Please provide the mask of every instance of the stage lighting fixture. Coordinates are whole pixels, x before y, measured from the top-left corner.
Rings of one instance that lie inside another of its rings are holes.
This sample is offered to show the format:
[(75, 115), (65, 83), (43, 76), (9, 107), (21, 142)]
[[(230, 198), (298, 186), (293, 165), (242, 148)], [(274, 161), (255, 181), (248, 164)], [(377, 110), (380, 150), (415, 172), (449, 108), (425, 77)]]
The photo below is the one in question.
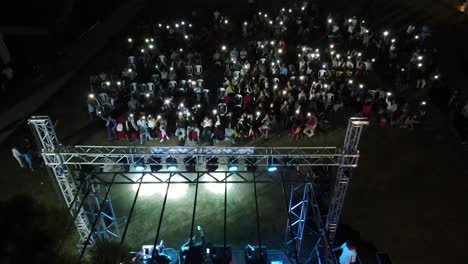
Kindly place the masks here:
[(237, 160), (234, 158), (229, 158), (228, 167), (228, 171), (237, 171), (239, 168)]
[(206, 167), (209, 172), (213, 172), (217, 170), (215, 169), (218, 169), (218, 158), (214, 157), (212, 157), (207, 160)]
[(135, 170), (139, 172), (143, 171), (147, 168), (146, 167), (144, 163), (136, 163), (134, 166)]
[(195, 157), (186, 157), (184, 160), (185, 165), (188, 172), (196, 172), (196, 164), (197, 162)]
[(270, 158), (268, 159), (267, 160), (268, 165), (267, 168), (268, 172), (274, 172), (278, 170), (277, 164), (275, 164), (275, 160), (274, 158)]
[(177, 169), (177, 159), (172, 157), (170, 157), (166, 159), (166, 164), (167, 170), (172, 171), (178, 170)]
[(246, 158), (245, 161), (246, 170), (250, 172), (251, 172), (255, 171), (256, 167), (256, 165), (255, 167), (256, 159), (252, 157), (253, 158)]
[(157, 172), (162, 169), (163, 166), (161, 164), (161, 158), (156, 157), (152, 158), (152, 163), (157, 163), (155, 164), (150, 165), (151, 172)]

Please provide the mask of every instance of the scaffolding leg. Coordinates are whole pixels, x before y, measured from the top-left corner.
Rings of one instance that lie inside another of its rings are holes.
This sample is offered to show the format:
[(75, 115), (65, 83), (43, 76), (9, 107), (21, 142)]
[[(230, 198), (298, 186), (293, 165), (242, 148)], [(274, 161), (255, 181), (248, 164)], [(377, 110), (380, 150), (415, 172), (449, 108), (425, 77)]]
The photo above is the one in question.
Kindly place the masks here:
[(368, 120), (365, 118), (357, 118), (353, 117), (349, 121), (345, 137), (342, 155), (338, 160), (339, 165), (338, 166), (336, 179), (334, 193), (331, 199), (327, 216), (326, 227), (329, 239), (333, 244), (335, 238), (344, 202), (350, 179), (351, 179), (353, 168), (357, 167), (357, 157), (350, 157), (349, 154), (358, 154), (358, 148), (361, 135), (363, 128), (369, 124)]

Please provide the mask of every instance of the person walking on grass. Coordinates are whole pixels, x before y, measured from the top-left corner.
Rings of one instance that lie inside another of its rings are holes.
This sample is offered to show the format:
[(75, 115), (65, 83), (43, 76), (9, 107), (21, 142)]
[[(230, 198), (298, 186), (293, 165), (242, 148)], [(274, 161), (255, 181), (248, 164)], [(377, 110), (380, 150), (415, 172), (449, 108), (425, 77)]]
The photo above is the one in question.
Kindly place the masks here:
[(12, 147), (11, 150), (13, 156), (17, 161), (22, 169), (23, 168), (24, 168), (23, 158), (24, 158), (23, 154), (21, 154), (19, 150), (16, 147)]

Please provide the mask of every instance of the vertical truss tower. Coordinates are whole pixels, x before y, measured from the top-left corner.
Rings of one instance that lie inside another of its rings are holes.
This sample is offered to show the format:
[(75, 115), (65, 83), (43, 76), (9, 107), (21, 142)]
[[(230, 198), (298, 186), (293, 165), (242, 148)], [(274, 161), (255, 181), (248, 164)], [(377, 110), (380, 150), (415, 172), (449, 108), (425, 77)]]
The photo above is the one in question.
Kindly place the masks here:
[[(336, 179), (334, 189), (334, 194), (331, 199), (326, 221), (326, 227), (328, 231), (329, 240), (333, 242), (336, 234), (348, 187), (352, 174), (353, 168), (357, 167), (359, 155), (359, 150), (358, 150), (361, 134), (365, 126), (369, 125), (367, 118), (362, 118), (352, 117), (349, 121), (345, 137), (342, 153), (343, 155), (338, 158), (338, 166)], [(353, 157), (347, 156), (349, 155), (353, 155)]]

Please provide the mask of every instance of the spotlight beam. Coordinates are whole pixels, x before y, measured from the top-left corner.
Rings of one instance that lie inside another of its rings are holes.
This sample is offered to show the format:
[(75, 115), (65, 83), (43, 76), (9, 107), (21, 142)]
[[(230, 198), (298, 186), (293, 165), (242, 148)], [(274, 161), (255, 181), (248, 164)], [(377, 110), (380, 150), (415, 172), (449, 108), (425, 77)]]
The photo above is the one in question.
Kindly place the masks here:
[(224, 187), (224, 230), (223, 228), (224, 235), (223, 233), (224, 238), (223, 242), (224, 254), (223, 253), (224, 259), (224, 263), (226, 263), (226, 259), (227, 255), (226, 253), (227, 237), (227, 188), (227, 180), (228, 176), (226, 172), (225, 176)]
[(170, 184), (171, 184), (170, 180), (174, 174), (170, 173), (169, 178), (167, 185), (166, 192), (164, 198), (160, 216), (157, 228), (157, 230), (154, 243), (153, 248), (152, 256), (149, 264), (153, 264), (153, 262), (155, 255), (156, 250), (155, 250), (159, 240), (160, 230), (161, 230), (162, 222), (166, 206), (169, 190)]
[[(261, 237), (259, 212), (258, 205), (258, 199), (256, 183), (256, 174), (254, 170), (253, 174), (253, 178), (254, 196), (255, 200), (256, 218), (257, 230), (258, 240), (260, 251), (260, 258), (263, 260)], [(299, 263), (298, 261), (297, 263)]]
[(200, 174), (198, 174), (197, 177), (197, 182), (195, 186), (195, 192), (193, 210), (192, 217), (190, 234), (189, 239), (189, 247), (187, 259), (187, 263), (190, 263), (191, 256), (191, 252), (192, 252), (190, 249), (192, 245), (193, 230), (194, 228), (196, 212), (197, 203), (198, 193), (199, 184), (198, 183), (198, 179), (200, 176)]
[(135, 196), (130, 210), (129, 215), (127, 219), (123, 233), (120, 242), (120, 248), (122, 248), (130, 222), (131, 218), (132, 218), (135, 205), (138, 198), (141, 187), (143, 180), (143, 178), (140, 178), (140, 180)]

